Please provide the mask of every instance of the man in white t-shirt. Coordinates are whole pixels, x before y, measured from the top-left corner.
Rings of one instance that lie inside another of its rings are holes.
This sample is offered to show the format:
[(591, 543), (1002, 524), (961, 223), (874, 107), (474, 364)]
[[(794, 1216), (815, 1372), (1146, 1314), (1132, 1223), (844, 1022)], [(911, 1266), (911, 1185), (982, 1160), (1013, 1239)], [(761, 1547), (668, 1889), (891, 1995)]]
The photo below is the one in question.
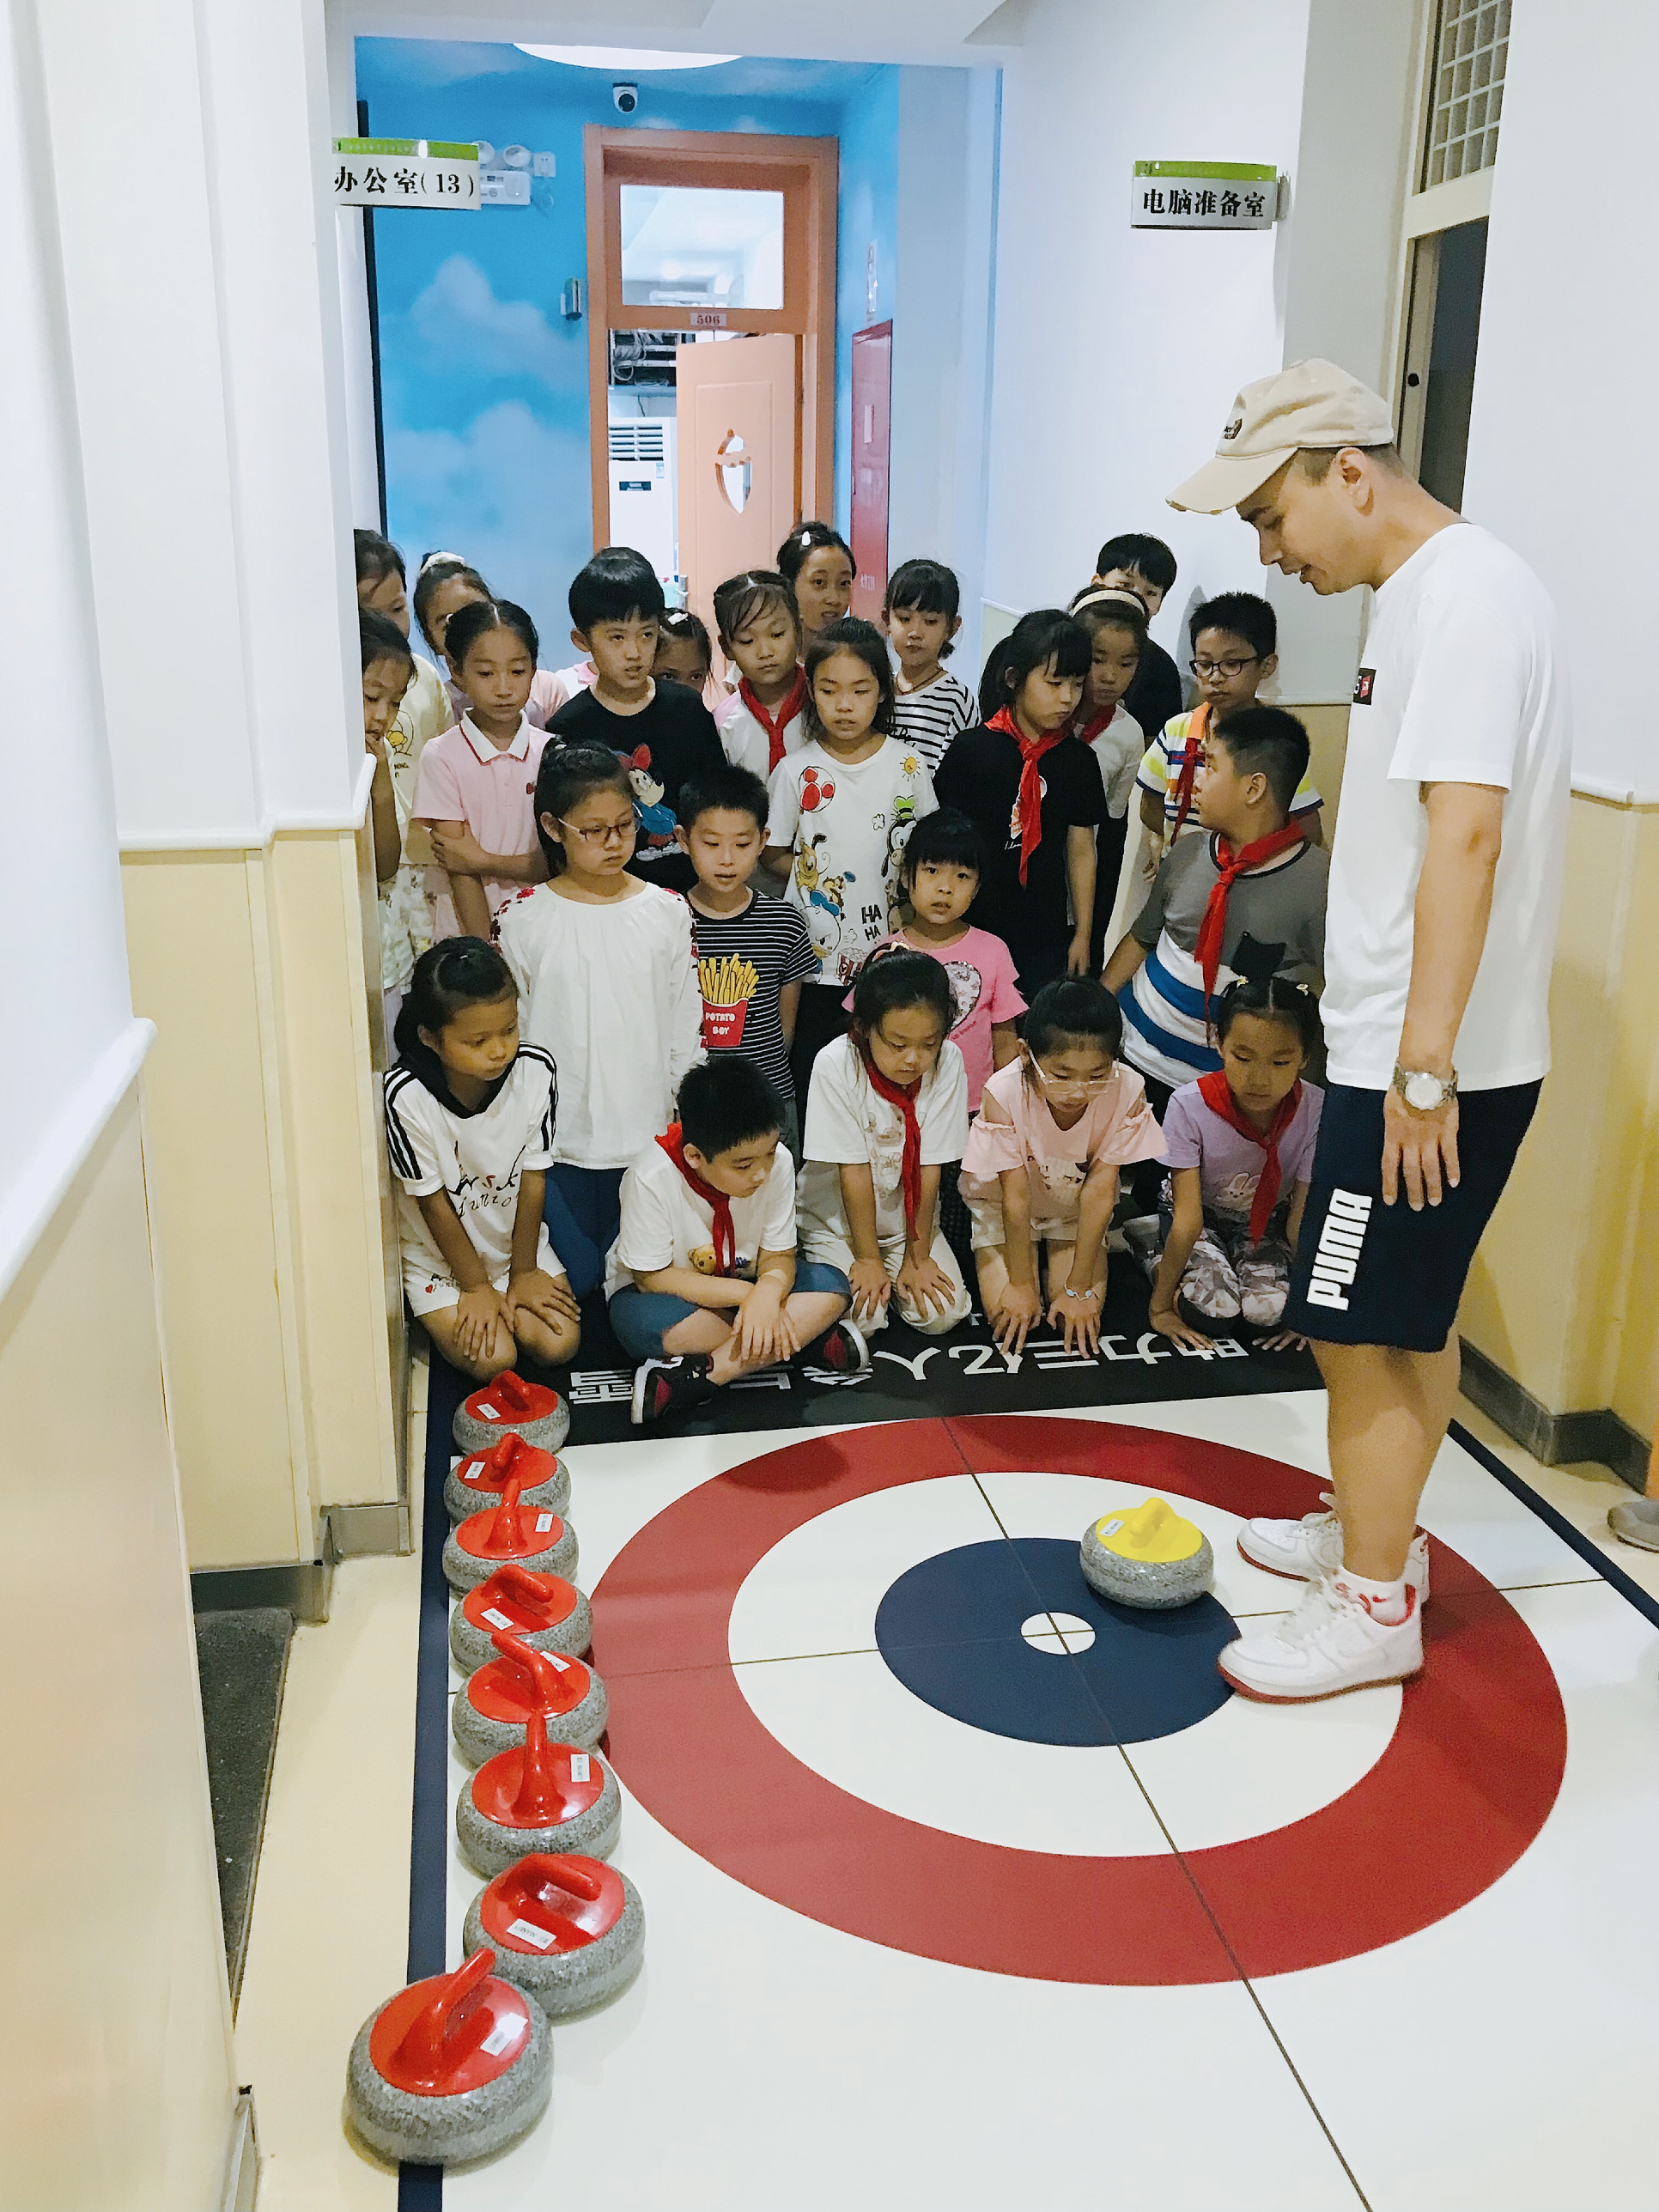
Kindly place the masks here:
[(1508, 1178), (1549, 1064), (1547, 999), (1563, 880), (1570, 769), (1570, 714), (1553, 608), (1536, 577), (1510, 550), (1433, 499), (1403, 470), (1386, 403), (1329, 362), (1314, 359), (1249, 386), (1237, 396), (1214, 458), (1170, 496), (1176, 507), (1214, 514), (1233, 507), (1257, 532), (1261, 559), (1328, 595), (1368, 585), (1376, 593), (1351, 715), (1341, 808), (1331, 860), (1322, 1006), (1331, 1075), (1285, 1324), (1311, 1338), (1328, 1390), (1335, 1515), (1248, 1523), (1240, 1542), (1247, 1558), (1311, 1583), (1297, 1611), (1243, 1636), (1220, 1656), (1223, 1674), (1248, 1694), (1289, 1703), (1413, 1674), (1422, 1665), (1420, 1607), (1430, 1592), (1417, 1504), (1449, 1420), (1460, 1377), (1455, 1313), (1475, 1247)]

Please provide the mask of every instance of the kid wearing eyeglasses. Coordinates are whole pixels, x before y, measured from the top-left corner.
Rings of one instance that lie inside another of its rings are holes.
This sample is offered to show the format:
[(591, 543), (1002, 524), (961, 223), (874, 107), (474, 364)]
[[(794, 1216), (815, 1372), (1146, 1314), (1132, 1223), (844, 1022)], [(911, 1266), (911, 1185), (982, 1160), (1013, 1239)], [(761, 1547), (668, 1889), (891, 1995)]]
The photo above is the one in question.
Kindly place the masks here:
[(1107, 1277), (1107, 1237), (1122, 1164), (1164, 1157), (1164, 1146), (1139, 1074), (1120, 1060), (1123, 1020), (1111, 995), (1092, 979), (1070, 978), (1044, 986), (1029, 1010), (1018, 1060), (989, 1077), (963, 1153), (959, 1187), (969, 1210), (981, 1303), (996, 1342), (1010, 1355), (1021, 1352), (1029, 1331), (1043, 1319), (1062, 1332), (1066, 1349), (1097, 1353)]
[(671, 1121), (681, 1078), (701, 1056), (703, 1006), (694, 958), (690, 914), (684, 899), (629, 872), (637, 836), (633, 786), (627, 764), (606, 746), (549, 744), (542, 757), (533, 796), (538, 834), (551, 879), (510, 900), (497, 919), (497, 938), (520, 995), (522, 1038), (553, 1056), (558, 1077), (558, 1110), (553, 1164), (547, 1171), (544, 1219), (579, 1299), (597, 1285), (620, 1224), (620, 1187), (625, 1169)]
[[(1275, 611), (1264, 598), (1243, 592), (1226, 592), (1200, 605), (1192, 617), (1190, 670), (1198, 687), (1199, 702), (1194, 710), (1170, 720), (1146, 749), (1137, 778), (1144, 831), (1143, 872), (1148, 879), (1176, 836), (1199, 828), (1194, 790), (1206, 731), (1225, 716), (1255, 702), (1259, 689), (1278, 669)], [(1322, 845), (1322, 799), (1309, 775), (1303, 776), (1291, 813), (1309, 844)]]

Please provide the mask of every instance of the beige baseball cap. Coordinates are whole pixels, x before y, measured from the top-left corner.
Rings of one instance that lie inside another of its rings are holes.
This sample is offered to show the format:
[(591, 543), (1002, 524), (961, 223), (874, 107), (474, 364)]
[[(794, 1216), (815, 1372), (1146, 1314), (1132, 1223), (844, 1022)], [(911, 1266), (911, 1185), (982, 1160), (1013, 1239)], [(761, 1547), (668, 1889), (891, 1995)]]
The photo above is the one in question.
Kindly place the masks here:
[(1380, 397), (1329, 360), (1314, 356), (1248, 385), (1236, 397), (1213, 457), (1168, 495), (1167, 503), (1178, 510), (1216, 514), (1234, 507), (1255, 492), (1301, 448), (1330, 449), (1392, 444), (1396, 432), (1389, 410)]

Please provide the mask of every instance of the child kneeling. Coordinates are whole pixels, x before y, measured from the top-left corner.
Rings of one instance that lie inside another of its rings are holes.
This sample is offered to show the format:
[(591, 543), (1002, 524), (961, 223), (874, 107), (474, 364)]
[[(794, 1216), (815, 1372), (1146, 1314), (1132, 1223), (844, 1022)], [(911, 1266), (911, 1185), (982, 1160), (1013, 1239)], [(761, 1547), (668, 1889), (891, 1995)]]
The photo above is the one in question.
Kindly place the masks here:
[(678, 1094), (679, 1120), (634, 1160), (621, 1186), (621, 1227), (607, 1263), (606, 1290), (612, 1331), (637, 1362), (631, 1407), (635, 1424), (655, 1424), (705, 1401), (726, 1382), (790, 1359), (809, 1345), (820, 1364), (854, 1370), (869, 1364), (862, 1339), (842, 1321), (851, 1297), (847, 1275), (833, 1267), (796, 1261), (794, 1169), (781, 1138), (785, 1113), (776, 1091), (751, 1061), (722, 1054), (687, 1072)]
[(854, 986), (851, 1032), (823, 1047), (814, 1061), (808, 1097), (801, 1196), (802, 1248), (815, 1260), (844, 1270), (851, 1284), (854, 1320), (866, 1331), (884, 1328), (890, 1301), (913, 1328), (938, 1336), (969, 1316), (972, 1304), (948, 1242), (937, 1225), (941, 1167), (961, 1159), (968, 1130), (967, 1085), (962, 1054), (947, 1038), (956, 1009), (945, 967), (929, 955), (906, 950), (880, 954), (867, 963)]
[[(960, 1188), (969, 1211), (982, 1304), (994, 1338), (1007, 1353), (1019, 1353), (1029, 1331), (1043, 1316), (1062, 1331), (1066, 1349), (1097, 1353), (1107, 1277), (1107, 1239), (1121, 1164), (1164, 1156), (1164, 1141), (1139, 1075), (1121, 1061), (1121, 1017), (1110, 994), (1090, 979), (1052, 982), (1039, 991), (1028, 1013), (1019, 1060), (989, 1078), (963, 1158)], [(1039, 1267), (1043, 1254), (1047, 1262), (1046, 1291)]]
[(443, 1357), (466, 1375), (484, 1381), (514, 1364), (520, 1348), (546, 1365), (572, 1359), (580, 1338), (580, 1308), (543, 1222), (545, 1171), (553, 1159), (557, 1094), (554, 1062), (547, 1052), (520, 1042), (517, 986), (500, 952), (480, 939), (463, 936), (447, 939), (416, 961), (394, 1030), (399, 1059), (384, 1079), (385, 1115), (390, 1166), (403, 1185), (399, 1216), (404, 1289), (410, 1305)]

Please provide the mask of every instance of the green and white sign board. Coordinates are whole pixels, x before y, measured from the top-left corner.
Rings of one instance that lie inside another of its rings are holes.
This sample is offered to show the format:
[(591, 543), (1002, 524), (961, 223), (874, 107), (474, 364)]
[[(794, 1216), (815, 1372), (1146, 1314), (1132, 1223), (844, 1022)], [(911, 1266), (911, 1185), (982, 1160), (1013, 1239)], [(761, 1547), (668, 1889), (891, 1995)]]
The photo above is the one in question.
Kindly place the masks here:
[(1136, 161), (1133, 169), (1131, 227), (1232, 231), (1270, 229), (1278, 217), (1279, 174), (1273, 165), (1169, 161)]
[(338, 138), (334, 141), (333, 203), (339, 207), (415, 207), (445, 211), (477, 211), (482, 201), (477, 144), (384, 138)]

